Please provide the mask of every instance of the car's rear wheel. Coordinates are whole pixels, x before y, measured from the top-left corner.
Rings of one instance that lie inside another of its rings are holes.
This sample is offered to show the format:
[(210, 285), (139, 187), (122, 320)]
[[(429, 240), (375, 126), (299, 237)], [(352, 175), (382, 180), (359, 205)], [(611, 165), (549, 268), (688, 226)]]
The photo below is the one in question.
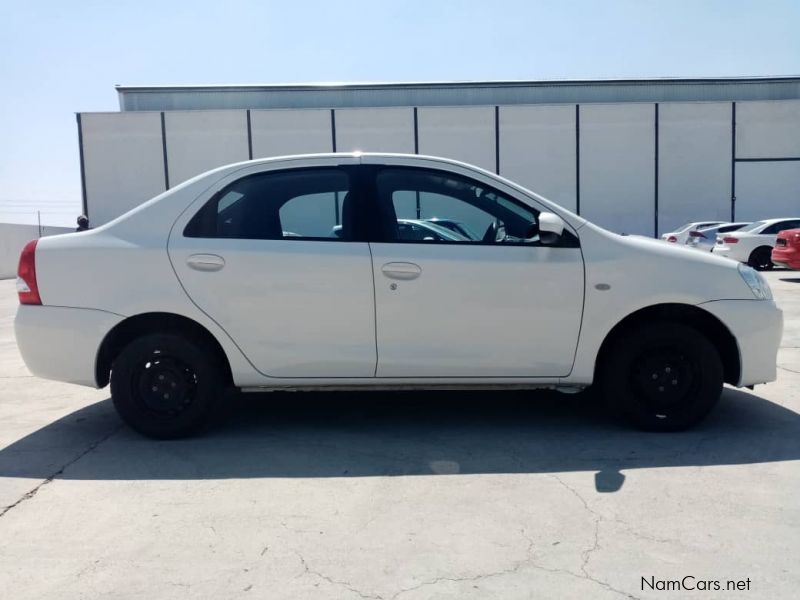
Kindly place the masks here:
[(771, 256), (772, 248), (763, 246), (754, 250), (751, 254), (748, 260), (748, 265), (759, 271), (771, 270), (774, 266), (771, 260)]
[(662, 322), (639, 327), (618, 338), (607, 351), (599, 373), (601, 393), (616, 412), (641, 429), (653, 431), (675, 431), (685, 429), (699, 422), (709, 413), (720, 397), (723, 384), (723, 368), (719, 353), (711, 342), (700, 332), (683, 324)]
[(184, 437), (197, 431), (208, 424), (224, 390), (223, 379), (212, 350), (200, 340), (188, 338), (176, 333), (148, 334), (129, 343), (113, 361), (111, 373), (112, 402), (122, 418), (131, 428), (149, 437), (164, 439)]

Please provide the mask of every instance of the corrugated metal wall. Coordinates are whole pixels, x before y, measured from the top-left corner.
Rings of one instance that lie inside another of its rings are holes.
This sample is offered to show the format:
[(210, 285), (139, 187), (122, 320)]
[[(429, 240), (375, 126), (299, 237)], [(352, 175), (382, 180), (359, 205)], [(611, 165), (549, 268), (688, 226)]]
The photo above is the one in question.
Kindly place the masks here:
[(800, 100), (746, 102), (620, 103), (606, 104), (367, 108), (86, 113), (79, 115), (87, 209), (93, 225), (102, 224), (168, 188), (215, 166), (252, 158), (300, 153), (360, 150), (431, 154), (462, 160), (502, 174), (616, 232), (658, 235), (690, 220), (738, 218), (738, 220), (800, 215)]

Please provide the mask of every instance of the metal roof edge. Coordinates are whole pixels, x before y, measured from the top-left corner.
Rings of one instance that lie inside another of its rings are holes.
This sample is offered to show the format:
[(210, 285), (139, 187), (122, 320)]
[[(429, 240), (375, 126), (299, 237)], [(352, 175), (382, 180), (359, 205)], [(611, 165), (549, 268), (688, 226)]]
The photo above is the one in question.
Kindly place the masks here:
[(758, 76), (704, 77), (619, 78), (577, 79), (525, 80), (428, 81), (406, 82), (326, 82), (250, 84), (192, 84), (126, 85), (118, 84), (114, 86), (118, 94), (152, 92), (243, 91), (307, 91), (412, 88), (426, 89), (492, 87), (556, 87), (580, 85), (617, 85), (724, 84), (740, 84), (747, 83), (760, 84), (774, 82), (800, 82), (800, 75), (762, 75)]

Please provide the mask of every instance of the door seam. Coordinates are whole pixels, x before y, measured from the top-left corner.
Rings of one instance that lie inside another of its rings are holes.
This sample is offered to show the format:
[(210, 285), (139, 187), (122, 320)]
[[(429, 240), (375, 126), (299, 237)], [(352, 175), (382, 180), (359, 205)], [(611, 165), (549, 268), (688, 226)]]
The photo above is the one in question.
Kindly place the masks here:
[(370, 257), (373, 293), (373, 311), (374, 327), (375, 349), (375, 367), (373, 373), (373, 378), (377, 378), (377, 373), (379, 361), (378, 338), (378, 334), (377, 330), (378, 326), (377, 317), (377, 302), (376, 293), (375, 270), (374, 259), (371, 246), (371, 242), (367, 242), (368, 250), (369, 248)]

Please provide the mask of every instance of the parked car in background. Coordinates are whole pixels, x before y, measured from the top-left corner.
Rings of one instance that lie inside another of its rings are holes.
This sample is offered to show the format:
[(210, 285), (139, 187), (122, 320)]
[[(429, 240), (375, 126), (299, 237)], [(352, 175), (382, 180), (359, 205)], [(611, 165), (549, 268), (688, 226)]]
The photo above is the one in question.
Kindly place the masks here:
[[(398, 233), (398, 239), (408, 241), (468, 241), (472, 239), (450, 228), (444, 227), (439, 225), (435, 222), (431, 222), (427, 220), (407, 219), (397, 219)], [(332, 228), (332, 234), (341, 239), (343, 227), (342, 225), (337, 225)], [(303, 237), (296, 234), (290, 234), (294, 237)], [(283, 236), (286, 237), (286, 231)]]
[[(656, 241), (611, 233), (536, 194), (479, 168), (446, 159), (398, 154), (330, 154), (254, 160), (218, 168), (176, 186), (113, 221), (82, 234), (47, 237), (27, 243), (20, 257), (15, 335), (22, 357), (34, 375), (94, 387), (110, 385), (113, 403), (123, 420), (140, 433), (159, 438), (186, 436), (212, 421), (220, 404), (230, 399), (224, 390), (450, 389), (547, 388), (571, 393), (593, 385), (616, 413), (647, 430), (668, 431), (686, 428), (703, 419), (719, 399), (723, 384), (749, 386), (774, 380), (783, 318), (762, 275), (745, 265)], [(434, 193), (446, 219), (463, 220), (482, 238), (476, 242), (443, 227), (433, 235), (403, 233), (420, 222), (396, 218), (416, 193)]]
[(686, 241), (686, 245), (692, 248), (708, 252), (712, 251), (717, 239), (718, 235), (728, 233), (739, 230), (749, 225), (751, 222), (740, 222), (738, 223), (726, 223), (704, 228), (690, 230)]
[(773, 268), (772, 255), (772, 250), (781, 231), (800, 227), (800, 218), (783, 218), (758, 221), (735, 232), (729, 233), (719, 237), (712, 253), (745, 263), (757, 270), (768, 270)]
[(771, 260), (776, 265), (795, 270), (800, 269), (800, 229), (788, 229), (778, 233), (775, 246), (772, 251)]
[(661, 236), (661, 239), (671, 243), (684, 244), (688, 237), (690, 231), (718, 225), (723, 223), (723, 221), (705, 221), (701, 222), (691, 222), (684, 225), (672, 232), (666, 233)]
[(476, 241), (480, 241), (481, 237), (463, 222), (451, 219), (447, 219), (436, 217), (424, 219), (428, 222), (454, 231), (467, 238)]

